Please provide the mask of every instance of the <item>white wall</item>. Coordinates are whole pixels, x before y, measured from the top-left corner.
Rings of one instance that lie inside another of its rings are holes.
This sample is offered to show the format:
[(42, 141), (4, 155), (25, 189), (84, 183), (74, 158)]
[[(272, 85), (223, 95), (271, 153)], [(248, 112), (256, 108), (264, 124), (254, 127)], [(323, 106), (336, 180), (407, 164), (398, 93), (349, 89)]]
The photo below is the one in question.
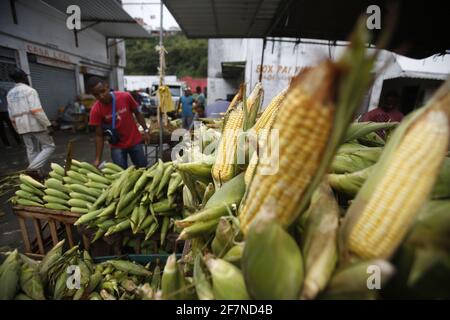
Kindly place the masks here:
[[(104, 64), (108, 63), (106, 50), (105, 37), (101, 34), (92, 29), (88, 29), (79, 33), (78, 37), (79, 47), (77, 48), (75, 44), (74, 32), (66, 28), (66, 16), (52, 7), (48, 6), (44, 2), (33, 0), (16, 0), (16, 10), (19, 23), (14, 25), (10, 7), (10, 2), (2, 0), (0, 4), (1, 19), (0, 20), (0, 35), (5, 36), (13, 36), (17, 39), (28, 41), (37, 44), (47, 46), (66, 53), (76, 57), (83, 58), (97, 63)], [(7, 42), (6, 38), (1, 38), (1, 45), (8, 47), (13, 42)]]

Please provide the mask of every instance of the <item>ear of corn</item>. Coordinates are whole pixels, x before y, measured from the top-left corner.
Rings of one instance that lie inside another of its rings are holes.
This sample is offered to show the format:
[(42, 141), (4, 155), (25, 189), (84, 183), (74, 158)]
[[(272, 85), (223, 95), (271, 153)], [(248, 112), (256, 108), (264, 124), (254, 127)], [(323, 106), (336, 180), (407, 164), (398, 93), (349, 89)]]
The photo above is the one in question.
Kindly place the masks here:
[(187, 294), (187, 286), (184, 277), (180, 268), (176, 260), (176, 255), (172, 253), (167, 260), (163, 273), (161, 280), (162, 295), (164, 299), (174, 300), (178, 300), (185, 299)]
[[(256, 122), (252, 129), (256, 135), (258, 140), (258, 146), (262, 149), (269, 147), (265, 145), (269, 142), (269, 134), (275, 120), (277, 113), (282, 102), (286, 95), (287, 89), (285, 89), (278, 94), (278, 95), (274, 97), (270, 103), (263, 112), (259, 119)], [(252, 178), (258, 162), (258, 153), (254, 152), (251, 157), (245, 173), (245, 181), (246, 185), (249, 185)], [(261, 150), (260, 154), (266, 156), (267, 156), (267, 153)], [(259, 137), (262, 133), (263, 137)]]
[(380, 123), (372, 122), (353, 122), (349, 127), (346, 133), (344, 138), (344, 142), (347, 142), (364, 137), (370, 133), (381, 130), (391, 129), (397, 126), (399, 124), (396, 122), (384, 122)]
[(450, 159), (449, 157), (445, 157), (440, 172), (438, 176), (432, 192), (432, 199), (450, 198)]
[(19, 287), (20, 265), (19, 254), (16, 248), (9, 256), (8, 256), (2, 265), (0, 276), (0, 300), (12, 300), (16, 295), (18, 291)]
[(332, 162), (330, 170), (333, 173), (350, 173), (361, 170), (371, 166), (377, 162), (382, 152), (382, 148), (363, 148), (365, 149), (356, 150), (348, 152), (340, 152), (338, 151)]
[[(367, 260), (369, 261), (357, 262), (352, 264), (344, 268), (337, 270), (333, 275), (324, 293), (319, 296), (319, 299), (329, 300), (356, 299), (375, 299), (378, 294), (378, 290), (370, 289), (368, 285), (369, 283), (384, 288), (384, 286), (394, 274), (395, 270), (393, 266), (388, 261), (382, 260)], [(378, 283), (372, 283), (370, 277), (376, 271), (378, 276), (373, 278), (374, 281), (378, 281)]]
[(332, 188), (337, 191), (350, 196), (354, 197), (359, 191), (373, 170), (373, 166), (371, 166), (362, 170), (350, 173), (340, 174), (328, 174), (327, 179)]
[[(252, 222), (267, 214), (275, 216), (275, 220), (285, 227), (291, 224), (306, 207), (313, 192), (326, 172), (331, 161), (353, 115), (371, 79), (370, 72), (375, 57), (366, 57), (364, 46), (368, 34), (361, 19), (349, 49), (338, 64), (327, 61), (300, 74), (291, 84), (277, 114), (273, 128), (279, 132), (278, 157), (271, 163), (264, 166), (258, 165), (239, 210), (240, 225), (244, 235)], [(278, 170), (273, 174), (273, 162), (278, 160)]]
[(203, 263), (201, 254), (197, 254), (194, 264), (193, 276), (197, 295), (200, 300), (213, 300), (214, 296), (212, 286), (209, 280), (208, 280), (206, 272), (203, 269), (202, 265)]
[(343, 259), (348, 259), (350, 254), (363, 258), (388, 258), (393, 254), (416, 218), (417, 214), (431, 192), (448, 147), (450, 132), (448, 114), (450, 107), (450, 80), (436, 94), (426, 106), (416, 111), (403, 120), (386, 146), (381, 157), (370, 176), (363, 186), (346, 214), (342, 230), (341, 245)]
[(249, 296), (247, 291), (242, 273), (236, 266), (224, 260), (210, 257), (207, 257), (205, 262), (211, 274), (213, 291), (215, 299), (220, 300), (248, 300)]
[(337, 244), (337, 234), (339, 218), (339, 208), (329, 184), (325, 182), (320, 185), (312, 199), (305, 225), (305, 231), (302, 237), (302, 251), (304, 259), (305, 277), (300, 297), (302, 299), (314, 299), (320, 291), (324, 289), (333, 272), (336, 265), (338, 255)]
[(211, 249), (215, 256), (220, 258), (233, 246), (234, 238), (234, 232), (230, 223), (227, 219), (221, 218), (218, 223), (216, 231), (215, 236), (211, 244)]
[(303, 280), (303, 262), (301, 253), (297, 244), (291, 236), (277, 223), (273, 221), (262, 221), (258, 224), (252, 225), (248, 232), (241, 263), (246, 285), (250, 296), (254, 299), (280, 299), (284, 300), (289, 299), (297, 299), (299, 295)]
[(45, 187), (43, 184), (37, 181), (31, 177), (27, 175), (23, 174), (21, 174), (20, 173), (19, 178), (21, 182), (30, 186), (33, 187), (40, 189), (44, 189)]

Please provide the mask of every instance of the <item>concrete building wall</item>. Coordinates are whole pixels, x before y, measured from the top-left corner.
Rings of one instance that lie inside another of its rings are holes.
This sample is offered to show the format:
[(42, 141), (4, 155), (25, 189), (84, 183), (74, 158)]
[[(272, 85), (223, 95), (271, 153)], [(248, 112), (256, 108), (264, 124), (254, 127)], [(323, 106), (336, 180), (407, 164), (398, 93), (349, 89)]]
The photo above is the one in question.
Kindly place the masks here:
[[(0, 25), (0, 46), (16, 50), (18, 56), (17, 60), (21, 68), (26, 72), (30, 73), (28, 53), (40, 54), (33, 50), (49, 51), (49, 59), (55, 55), (60, 60), (72, 65), (76, 73), (77, 89), (79, 93), (84, 92), (84, 82), (83, 73), (100, 75), (109, 78), (112, 87), (123, 90), (123, 73), (126, 62), (125, 45), (123, 41), (107, 48), (106, 37), (92, 28), (84, 30), (78, 34), (78, 47), (76, 46), (74, 32), (66, 28), (66, 15), (41, 1), (29, 0), (15, 0), (18, 24), (14, 24), (9, 1), (0, 1), (0, 10), (1, 14)], [(108, 40), (109, 44), (118, 40)]]

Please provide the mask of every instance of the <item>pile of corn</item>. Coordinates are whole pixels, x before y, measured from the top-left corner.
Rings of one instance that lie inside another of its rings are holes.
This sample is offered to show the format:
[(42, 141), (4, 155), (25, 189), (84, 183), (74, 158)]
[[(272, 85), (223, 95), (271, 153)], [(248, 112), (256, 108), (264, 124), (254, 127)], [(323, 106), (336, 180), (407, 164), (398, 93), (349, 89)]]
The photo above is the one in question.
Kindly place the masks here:
[(98, 195), (93, 203), (87, 205), (87, 212), (76, 221), (74, 225), (83, 225), (96, 231), (93, 242), (105, 236), (110, 236), (116, 233), (130, 230), (133, 235), (141, 235), (145, 240), (149, 240), (158, 230), (160, 234), (160, 245), (164, 244), (168, 232), (173, 229), (173, 221), (182, 216), (179, 191), (183, 185), (182, 177), (174, 169), (172, 162), (164, 163), (160, 160), (148, 169), (130, 167), (113, 175), (114, 181), (108, 185)]
[[(64, 240), (55, 246), (41, 261), (36, 261), (14, 251), (9, 253), (0, 268), (0, 300), (62, 300), (151, 300), (161, 288), (161, 267), (158, 261), (145, 266), (125, 260), (110, 260), (96, 264), (87, 251), (80, 251), (76, 246), (63, 253)], [(79, 270), (78, 284), (75, 277)], [(72, 287), (68, 287), (67, 283), (73, 283)], [(76, 280), (71, 282), (71, 275)]]
[[(450, 79), (424, 107), (414, 112), (399, 123), (349, 123), (370, 81), (371, 58), (358, 54), (357, 42), (345, 59), (351, 65), (341, 69), (340, 63), (326, 62), (302, 73), (270, 104), (271, 108), (261, 115), (275, 118), (258, 122), (268, 124), (266, 129), (277, 129), (279, 136), (279, 170), (272, 174), (265, 174), (269, 161), (264, 161), (264, 150), (256, 155), (246, 169), (216, 163), (212, 172), (216, 184), (214, 194), (185, 219), (177, 221), (183, 239), (191, 239), (191, 250), (179, 261), (170, 261), (170, 284), (162, 286), (162, 297), (168, 299), (186, 299), (192, 297), (192, 284), (198, 299), (332, 299), (449, 298), (450, 260), (450, 191), (449, 151), (450, 125)], [(234, 153), (238, 147), (232, 142), (225, 147)], [(381, 130), (386, 131), (386, 141), (376, 133)], [(243, 129), (242, 121), (236, 124), (237, 129)], [(232, 182), (232, 187), (222, 192)]]
[(132, 231), (122, 241), (122, 245), (132, 248), (136, 248), (138, 238), (143, 238), (140, 244), (143, 253), (150, 251), (154, 242), (151, 238), (156, 232), (160, 234), (159, 243), (163, 246), (169, 233), (177, 231), (173, 220), (182, 218), (181, 191), (183, 184), (180, 174), (176, 172), (171, 162), (157, 162), (149, 169), (137, 169), (131, 166), (126, 170), (112, 163), (106, 163), (103, 169), (99, 169), (86, 162), (80, 162), (73, 159), (69, 170), (65, 171), (63, 167), (55, 163), (51, 163), (52, 170), (49, 174), (49, 178), (43, 184), (26, 175), (20, 175), (21, 186), (11, 202), (26, 206), (36, 206), (82, 214), (74, 225), (82, 225), (96, 232), (91, 242), (124, 231)]

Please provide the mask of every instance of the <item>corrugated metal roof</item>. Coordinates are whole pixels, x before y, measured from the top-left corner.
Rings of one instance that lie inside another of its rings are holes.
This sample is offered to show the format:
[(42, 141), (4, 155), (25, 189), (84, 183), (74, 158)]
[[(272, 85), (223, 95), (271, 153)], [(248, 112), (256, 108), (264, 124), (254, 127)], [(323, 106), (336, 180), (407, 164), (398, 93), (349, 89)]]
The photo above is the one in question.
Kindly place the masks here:
[(264, 34), (266, 34), (272, 23), (273, 18), (282, 0), (213, 0), (209, 1), (199, 0), (182, 1), (174, 0), (163, 0), (163, 2), (179, 24), (188, 37), (205, 37), (226, 38), (259, 37)]
[(79, 6), (81, 10), (81, 19), (84, 27), (94, 22), (99, 22), (95, 25), (92, 28), (106, 36), (112, 38), (145, 38), (151, 35), (141, 26), (124, 10), (119, 2), (115, 0), (41, 0), (65, 14), (68, 6), (73, 5)]

